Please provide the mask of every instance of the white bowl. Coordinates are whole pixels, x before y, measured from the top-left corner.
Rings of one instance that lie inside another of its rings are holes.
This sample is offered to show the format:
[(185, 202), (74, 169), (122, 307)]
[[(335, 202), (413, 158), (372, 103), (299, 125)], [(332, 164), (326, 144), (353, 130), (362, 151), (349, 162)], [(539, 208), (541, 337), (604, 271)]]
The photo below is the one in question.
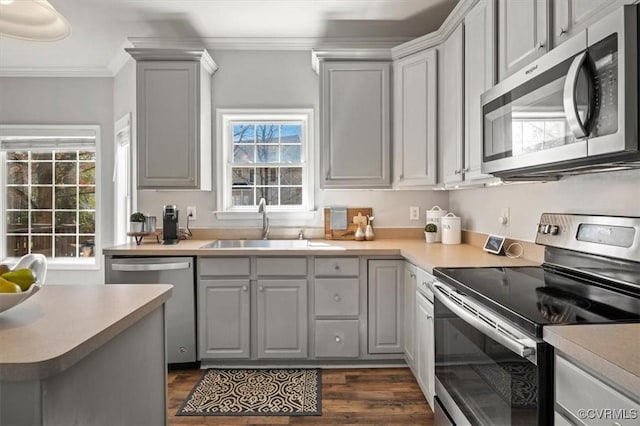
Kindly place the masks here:
[(0, 293), (0, 313), (5, 311), (21, 303), (27, 299), (32, 296), (40, 290), (41, 286), (42, 285), (37, 282), (30, 286), (28, 290), (18, 293)]

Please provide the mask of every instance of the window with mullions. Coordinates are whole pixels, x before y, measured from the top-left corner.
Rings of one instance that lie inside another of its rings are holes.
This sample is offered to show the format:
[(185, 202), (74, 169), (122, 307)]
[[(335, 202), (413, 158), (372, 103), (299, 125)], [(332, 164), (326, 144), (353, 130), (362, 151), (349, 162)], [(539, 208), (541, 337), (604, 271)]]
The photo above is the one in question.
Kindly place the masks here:
[(3, 134), (0, 138), (4, 160), (3, 175), (4, 187), (2, 201), (4, 220), (4, 246), (2, 251), (5, 257), (16, 258), (29, 253), (42, 253), (51, 260), (66, 263), (95, 263), (96, 231), (96, 161), (95, 138), (83, 136), (75, 137), (7, 137)]
[(222, 119), (224, 130), (224, 146), (223, 155), (225, 163), (224, 209), (228, 211), (239, 211), (254, 210), (263, 197), (272, 210), (302, 210), (308, 207), (309, 190), (308, 175), (309, 129), (308, 114), (249, 114), (223, 114)]

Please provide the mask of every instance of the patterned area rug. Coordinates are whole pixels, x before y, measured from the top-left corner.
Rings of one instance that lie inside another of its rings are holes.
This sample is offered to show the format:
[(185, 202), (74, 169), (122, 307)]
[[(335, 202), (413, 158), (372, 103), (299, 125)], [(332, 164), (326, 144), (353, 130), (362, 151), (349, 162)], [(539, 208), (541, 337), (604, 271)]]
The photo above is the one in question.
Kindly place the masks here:
[(534, 365), (526, 362), (522, 363), (512, 362), (502, 362), (498, 364), (474, 364), (470, 366), (485, 380), (485, 382), (500, 394), (502, 398), (514, 408), (528, 408), (535, 407), (537, 400), (536, 370)]
[(176, 414), (178, 416), (303, 416), (312, 416), (321, 415), (321, 369), (209, 369), (202, 376)]

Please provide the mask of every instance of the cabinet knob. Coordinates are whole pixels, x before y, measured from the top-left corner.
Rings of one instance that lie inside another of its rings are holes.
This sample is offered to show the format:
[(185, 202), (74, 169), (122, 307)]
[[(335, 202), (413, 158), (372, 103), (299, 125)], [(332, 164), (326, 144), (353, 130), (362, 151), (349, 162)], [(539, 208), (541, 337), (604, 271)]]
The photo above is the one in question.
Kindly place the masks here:
[(469, 172), (469, 168), (468, 167), (463, 169), (462, 168), (462, 173), (467, 173)]
[(538, 42), (535, 47), (536, 50), (540, 50), (544, 48), (545, 46), (545, 44), (541, 42)]
[(182, 355), (183, 354), (187, 352), (187, 349), (186, 348), (181, 346), (179, 349), (179, 351)]
[(567, 32), (566, 28), (562, 27), (560, 27), (559, 30), (559, 34), (562, 35), (566, 34)]
[(242, 291), (246, 292), (247, 290), (248, 292), (248, 286), (244, 285), (246, 286), (242, 286)]
[(335, 294), (334, 297), (333, 297), (336, 302), (338, 302), (342, 299), (341, 298), (339, 294)]
[(433, 316), (431, 315), (427, 315), (427, 319), (429, 320), (433, 319)]
[(454, 174), (461, 174), (461, 170), (459, 169), (455, 169), (454, 172)]
[(416, 274), (414, 273), (410, 273), (410, 277), (412, 278), (416, 278)]
[(341, 337), (336, 335), (335, 337), (335, 341), (338, 343), (340, 343), (342, 341)]
[(334, 267), (334, 268), (336, 271), (340, 269), (340, 267), (337, 263)]
[(260, 292), (264, 292), (264, 287), (263, 286), (259, 286), (259, 290)]

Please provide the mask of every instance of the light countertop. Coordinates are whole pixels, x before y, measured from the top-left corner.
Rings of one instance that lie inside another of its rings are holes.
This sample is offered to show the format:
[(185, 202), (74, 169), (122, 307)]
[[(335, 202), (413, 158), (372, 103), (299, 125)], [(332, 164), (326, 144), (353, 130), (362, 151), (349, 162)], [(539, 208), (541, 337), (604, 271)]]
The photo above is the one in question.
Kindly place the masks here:
[(170, 296), (172, 286), (167, 284), (139, 285), (46, 285), (36, 294), (19, 305), (0, 314), (0, 380), (38, 380), (57, 374), (67, 369), (162, 305)]
[(488, 253), (477, 247), (468, 244), (452, 245), (445, 245), (440, 243), (426, 244), (424, 239), (380, 239), (372, 241), (310, 240), (308, 248), (281, 249), (248, 248), (236, 249), (199, 249), (212, 240), (187, 240), (181, 241), (176, 245), (164, 245), (158, 244), (154, 241), (144, 242), (138, 246), (132, 243), (103, 249), (105, 255), (173, 256), (275, 256), (298, 256), (303, 255), (325, 256), (336, 255), (343, 256), (347, 255), (378, 256), (400, 256), (429, 272), (436, 267), (516, 266), (535, 265), (540, 263), (525, 259), (512, 259), (505, 256), (498, 256)]
[(636, 397), (640, 399), (640, 324), (595, 324), (593, 325), (582, 325), (548, 326), (543, 329), (544, 340), (551, 344), (557, 349), (595, 371), (610, 381), (632, 392)]

